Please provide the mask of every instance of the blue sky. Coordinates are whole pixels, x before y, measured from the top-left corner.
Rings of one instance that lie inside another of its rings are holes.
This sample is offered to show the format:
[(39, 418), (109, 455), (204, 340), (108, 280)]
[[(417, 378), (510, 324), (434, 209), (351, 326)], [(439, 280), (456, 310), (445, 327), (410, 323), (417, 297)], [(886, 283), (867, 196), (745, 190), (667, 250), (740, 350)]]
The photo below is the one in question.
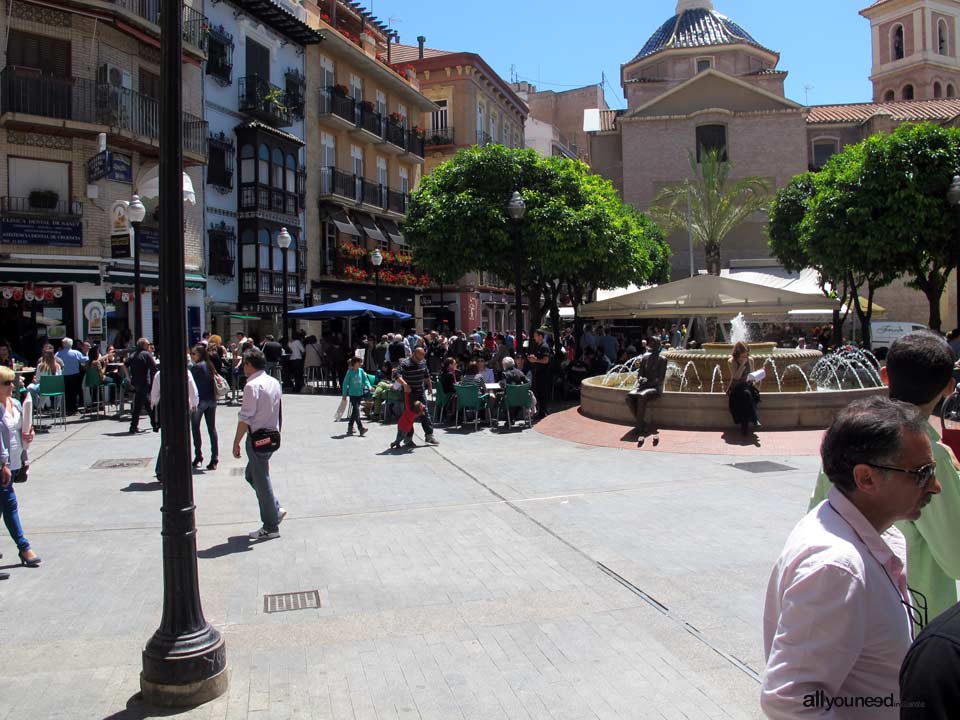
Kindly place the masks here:
[[(477, 52), (507, 81), (514, 66), (520, 78), (534, 82), (539, 88), (556, 90), (599, 82), (604, 71), (608, 80), (607, 99), (612, 107), (625, 106), (619, 83), (619, 66), (633, 57), (649, 36), (675, 12), (676, 0), (495, 0), (448, 3), (431, 0), (360, 0), (386, 23), (391, 17), (403, 43), (415, 45), (417, 35), (426, 35), (428, 47)], [(789, 72), (785, 92), (790, 99), (804, 103), (808, 84), (810, 105), (870, 101), (870, 23), (857, 13), (870, 0), (714, 0), (715, 9), (739, 23), (763, 45), (781, 53), (779, 68)]]

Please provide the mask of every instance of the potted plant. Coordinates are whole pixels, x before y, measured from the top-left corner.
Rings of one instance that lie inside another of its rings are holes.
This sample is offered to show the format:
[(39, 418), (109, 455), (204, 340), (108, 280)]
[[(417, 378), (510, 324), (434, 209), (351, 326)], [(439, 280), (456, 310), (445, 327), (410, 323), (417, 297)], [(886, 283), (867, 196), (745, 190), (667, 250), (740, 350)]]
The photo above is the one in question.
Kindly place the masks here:
[(374, 112), (374, 105), (370, 100), (365, 100), (361, 102), (361, 107), (364, 112)]
[(346, 86), (341, 84), (336, 84), (333, 89), (336, 95), (343, 97), (345, 97), (349, 94), (349, 90)]
[(37, 209), (51, 210), (56, 208), (59, 200), (59, 195), (56, 191), (50, 190), (32, 190), (29, 194), (28, 200), (30, 208)]
[(398, 112), (394, 112), (389, 115), (389, 119), (392, 124), (397, 125), (401, 125), (404, 119), (402, 115)]

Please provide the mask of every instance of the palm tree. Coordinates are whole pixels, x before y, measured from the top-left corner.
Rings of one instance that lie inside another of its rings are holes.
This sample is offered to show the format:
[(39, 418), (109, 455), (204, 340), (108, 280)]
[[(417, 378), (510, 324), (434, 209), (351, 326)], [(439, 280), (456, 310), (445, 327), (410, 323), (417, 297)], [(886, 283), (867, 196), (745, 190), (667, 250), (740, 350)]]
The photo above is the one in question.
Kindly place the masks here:
[(725, 160), (725, 151), (701, 148), (699, 163), (692, 151), (688, 155), (694, 180), (686, 180), (682, 184), (663, 188), (658, 194), (650, 211), (659, 224), (670, 230), (689, 229), (694, 240), (704, 247), (707, 269), (710, 274), (720, 275), (721, 247), (728, 234), (755, 212), (767, 209), (770, 199), (770, 185), (764, 178), (748, 177), (734, 180), (729, 177), (733, 166)]

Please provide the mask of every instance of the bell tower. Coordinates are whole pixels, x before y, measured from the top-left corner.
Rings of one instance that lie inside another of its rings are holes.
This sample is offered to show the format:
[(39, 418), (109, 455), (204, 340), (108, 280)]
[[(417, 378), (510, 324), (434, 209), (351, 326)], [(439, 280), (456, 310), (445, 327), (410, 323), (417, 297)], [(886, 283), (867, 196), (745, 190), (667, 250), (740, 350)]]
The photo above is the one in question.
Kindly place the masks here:
[(960, 0), (880, 0), (859, 13), (871, 22), (872, 68), (870, 79), (873, 85), (873, 102), (885, 102), (950, 98), (960, 96), (960, 55), (958, 51), (958, 36), (960, 32)]

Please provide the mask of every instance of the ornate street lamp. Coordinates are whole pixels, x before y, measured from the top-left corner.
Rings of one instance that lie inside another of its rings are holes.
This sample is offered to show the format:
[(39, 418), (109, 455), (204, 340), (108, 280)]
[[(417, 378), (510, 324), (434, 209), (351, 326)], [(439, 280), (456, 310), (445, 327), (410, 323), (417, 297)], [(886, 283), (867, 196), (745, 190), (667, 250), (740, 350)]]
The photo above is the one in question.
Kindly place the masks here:
[(186, 354), (186, 320), (183, 203), (169, 200), (181, 197), (183, 186), (182, 1), (168, 0), (161, 18), (161, 89), (159, 197), (168, 199), (160, 207), (159, 301), (164, 313), (160, 329), (160, 346), (164, 365), (160, 406), (163, 421), (161, 439), (162, 509), (163, 607), (160, 625), (142, 651), (141, 689), (144, 700), (151, 705), (166, 707), (194, 706), (222, 695), (228, 688), (225, 642), (218, 631), (204, 619), (199, 592), (194, 501), (190, 457), (190, 434), (187, 397)]
[(522, 317), (522, 294), (521, 290), (522, 280), (521, 263), (522, 259), (521, 238), (521, 227), (526, 211), (526, 205), (519, 192), (515, 190), (507, 206), (507, 211), (511, 220), (512, 238), (514, 253), (515, 307), (516, 317), (515, 353), (519, 355), (521, 351), (523, 322)]
[(143, 336), (142, 323), (142, 298), (141, 275), (141, 252), (140, 225), (145, 218), (146, 210), (138, 194), (134, 194), (128, 204), (127, 209), (127, 217), (133, 229), (134, 255), (134, 308), (135, 316), (134, 325), (135, 343)]
[[(375, 276), (375, 304), (379, 306), (380, 302), (380, 289), (379, 270), (383, 260), (383, 256), (379, 248), (375, 248), (369, 257), (374, 268)], [(373, 333), (376, 334), (376, 329)]]
[(282, 336), (289, 341), (288, 326), (288, 261), (287, 252), (292, 242), (292, 237), (285, 226), (279, 232), (277, 238), (278, 244), (282, 251), (283, 296), (283, 313)]
[[(955, 243), (956, 247), (960, 248), (960, 175), (955, 175), (948, 190), (947, 195), (948, 202), (954, 207), (955, 232)], [(956, 327), (960, 327), (960, 264), (958, 264), (957, 271), (957, 323)]]

